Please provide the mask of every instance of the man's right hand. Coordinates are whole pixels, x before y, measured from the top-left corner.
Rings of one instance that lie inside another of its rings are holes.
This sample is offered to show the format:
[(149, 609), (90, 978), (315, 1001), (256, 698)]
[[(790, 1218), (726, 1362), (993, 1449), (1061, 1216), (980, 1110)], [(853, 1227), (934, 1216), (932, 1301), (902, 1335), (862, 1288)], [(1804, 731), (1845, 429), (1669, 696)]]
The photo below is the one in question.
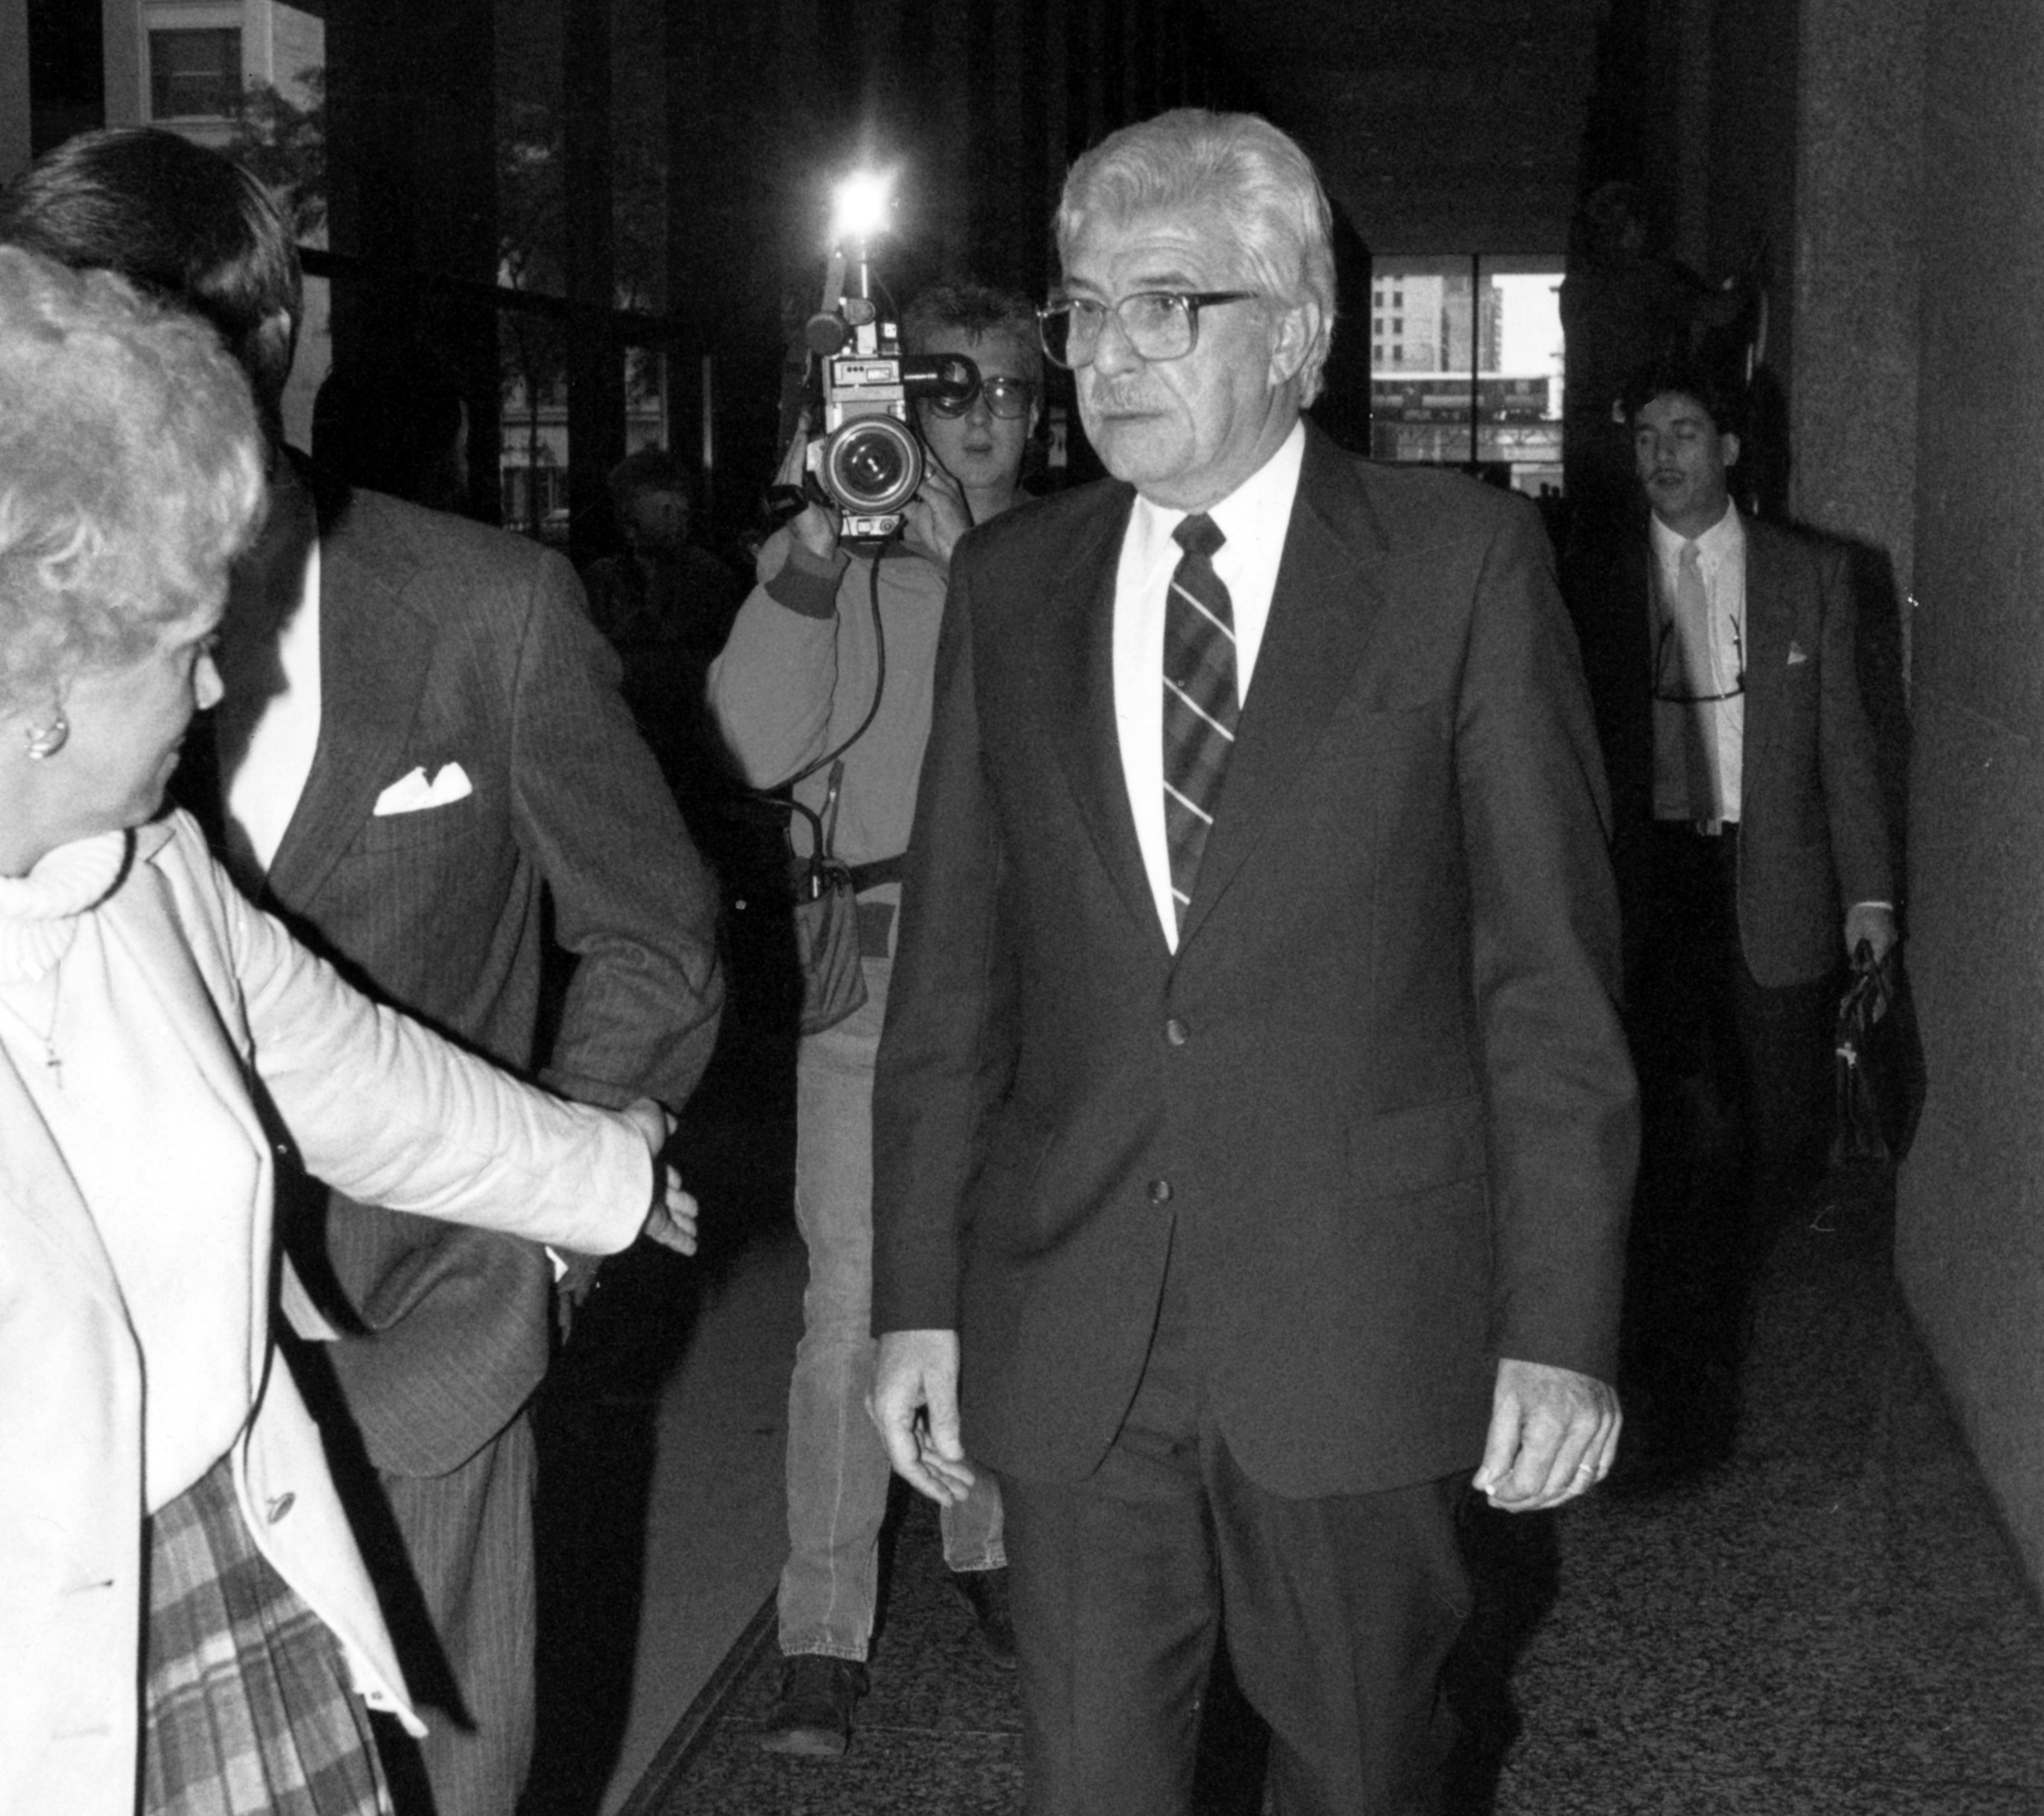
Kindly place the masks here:
[[(830, 560), (837, 552), (838, 521), (836, 516), (811, 500), (790, 522), (791, 533), (803, 546), (822, 560)], [(786, 451), (776, 476), (778, 484), (802, 490), (806, 471), (806, 451), (809, 438), (805, 418)]]
[(959, 1347), (955, 1330), (917, 1329), (886, 1333), (879, 1338), (874, 1387), (867, 1407), (895, 1471), (918, 1491), (942, 1505), (963, 1502), (974, 1480), (960, 1442), (957, 1398)]

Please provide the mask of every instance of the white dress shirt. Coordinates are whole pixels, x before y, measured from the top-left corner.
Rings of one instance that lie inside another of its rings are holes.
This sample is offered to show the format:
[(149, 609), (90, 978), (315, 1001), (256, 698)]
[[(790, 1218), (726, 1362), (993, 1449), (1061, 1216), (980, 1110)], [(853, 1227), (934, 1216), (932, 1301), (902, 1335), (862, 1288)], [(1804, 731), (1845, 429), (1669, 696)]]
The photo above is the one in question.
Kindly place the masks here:
[[(1162, 506), (1138, 495), (1126, 533), (1117, 568), (1113, 610), (1114, 698), (1122, 764), (1140, 849), (1167, 945), (1175, 952), (1178, 937), (1164, 806), (1162, 768), (1162, 680), (1166, 609), (1170, 579), (1184, 553), (1171, 533), (1190, 513)], [(1212, 559), (1216, 574), (1228, 589), (1234, 621), (1239, 701), (1246, 712), (1254, 665), (1266, 626), (1299, 481), (1304, 444), (1304, 424), (1298, 422), (1267, 463), (1208, 513), (1227, 538)]]
[[(1673, 710), (1656, 704), (1654, 817), (1714, 823), (1737, 822), (1741, 816), (1744, 710), (1742, 685), (1746, 643), (1746, 535), (1737, 508), (1728, 503), (1723, 517), (1695, 541), (1708, 611), (1709, 682), (1692, 691), (1717, 697)], [(1676, 639), (1668, 637), (1685, 537), (1650, 516), (1656, 587), (1649, 604), (1656, 698), (1671, 679), (1679, 692), (1685, 679)], [(1694, 714), (1701, 721), (1714, 760), (1717, 799), (1707, 804), (1691, 799), (1683, 748), (1667, 735), (1670, 710)]]
[(321, 675), (320, 654), (320, 552), (316, 537), (309, 541), (297, 606), (283, 622), (275, 647), (282, 684), (265, 704), (234, 774), (224, 779), (230, 838), (245, 842), (244, 861), (252, 853), (257, 869), (267, 873), (302, 797), (314, 759), (321, 726)]

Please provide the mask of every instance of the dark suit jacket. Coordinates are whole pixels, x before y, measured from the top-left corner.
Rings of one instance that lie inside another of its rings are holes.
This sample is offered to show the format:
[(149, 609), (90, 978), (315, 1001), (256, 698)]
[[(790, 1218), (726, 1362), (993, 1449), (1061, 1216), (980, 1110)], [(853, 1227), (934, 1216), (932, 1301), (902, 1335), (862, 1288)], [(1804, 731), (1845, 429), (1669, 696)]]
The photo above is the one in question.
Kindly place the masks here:
[(1611, 1375), (1636, 1126), (1634, 1086), (1613, 1005), (1618, 939), (1589, 710), (1537, 518), (1523, 503), (1449, 476), (1354, 463), (1312, 431), (1270, 617), (1178, 952), (1167, 950), (1139, 856), (1115, 730), (1111, 648), (1114, 571), (1132, 492), (1108, 483), (1003, 515), (964, 542), (955, 564), (876, 1097), (874, 1329), (959, 1328), (966, 1449), (996, 1467), (1051, 1480), (1082, 1479), (1101, 1458), (1135, 1391), (1174, 1241), (1207, 1391), (1232, 1452), (1255, 1479), (1289, 1496), (1385, 1489), (1470, 1467), (1480, 1454), (1500, 1355)]
[[(267, 904), (370, 992), (563, 1095), (614, 1107), (644, 1094), (679, 1105), (708, 1061), (720, 1004), (713, 884), (619, 696), (616, 658), (588, 623), (567, 562), (515, 537), (369, 492), (321, 506), (321, 733), (311, 774), (268, 873)], [(341, 1203), (325, 1217), (326, 1296), (359, 1333), (331, 1347), (336, 1375), (375, 1464), (399, 1474), (439, 1475), (459, 1464), (505, 1426), (538, 1385), (548, 1356), (550, 1264), (536, 1245), (423, 1218)], [(554, 937), (578, 958), (557, 1034), (545, 1056), (534, 1052), (540, 983), (543, 891), (551, 898)], [(378, 818), (378, 794), (417, 766), (432, 775), (450, 760), (463, 766), (474, 792), (449, 806)]]
[[(1746, 517), (1745, 686), (1737, 911), (1742, 955), (1758, 982), (1773, 988), (1822, 979), (1841, 964), (1844, 908), (1858, 902), (1897, 900), (1888, 827), (1856, 664), (1856, 612), (1846, 551), (1838, 544), (1765, 521)], [(1616, 829), (1614, 852), (1628, 929), (1642, 925), (1653, 784), (1650, 538), (1643, 517), (1634, 534), (1593, 555), (1570, 587), (1612, 788)]]

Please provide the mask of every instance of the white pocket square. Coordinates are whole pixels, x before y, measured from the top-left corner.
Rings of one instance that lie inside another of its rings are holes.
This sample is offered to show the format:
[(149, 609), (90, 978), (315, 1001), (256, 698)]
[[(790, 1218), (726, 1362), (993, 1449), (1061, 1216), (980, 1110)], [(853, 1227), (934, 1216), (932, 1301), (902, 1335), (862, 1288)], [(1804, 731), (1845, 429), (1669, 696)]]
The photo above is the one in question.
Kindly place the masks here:
[(1791, 641), (1787, 656), (1787, 666), (1795, 666), (1808, 662), (1809, 657), (1797, 642)]
[(424, 767), (417, 767), (385, 788), (375, 801), (373, 816), (386, 817), (446, 806), (465, 798), (474, 792), (472, 783), (459, 761), (442, 765), (429, 780)]

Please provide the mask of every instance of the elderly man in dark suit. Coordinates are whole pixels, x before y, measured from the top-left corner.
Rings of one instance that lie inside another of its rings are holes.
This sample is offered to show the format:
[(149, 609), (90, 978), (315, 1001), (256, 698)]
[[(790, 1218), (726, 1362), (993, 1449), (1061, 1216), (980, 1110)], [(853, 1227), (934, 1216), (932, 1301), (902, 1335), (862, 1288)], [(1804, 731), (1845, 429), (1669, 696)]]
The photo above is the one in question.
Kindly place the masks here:
[[(1631, 375), (1623, 398), (1646, 509), (1625, 534), (1581, 551), (1568, 577), (1612, 787), (1626, 952), (1626, 999), (1649, 1111), (1649, 1167), (1630, 1314), (1652, 1447), (1669, 1460), (1716, 1460), (1730, 1441), (1741, 1296), (1758, 1240), (1804, 1194), (1822, 1167), (1831, 1029), (1843, 960), (1862, 940), (1878, 958), (1896, 941), (1896, 883), (1885, 809), (1856, 659), (1857, 612), (1846, 549), (1739, 510), (1730, 493), (1740, 450), (1740, 391), (1705, 360), (1670, 355)], [(1737, 1120), (1742, 1179), (1697, 1196), (1691, 1158), (1722, 1112)]]
[[(280, 446), (272, 466), (272, 518), (256, 556), (237, 577), (218, 661), (228, 687), (214, 729), (217, 775), (200, 785), (238, 881), (365, 988), (565, 1095), (614, 1107), (646, 1095), (678, 1106), (706, 1064), (720, 1005), (713, 886), (617, 692), (617, 664), (586, 620), (567, 564), (514, 537), (369, 492), (320, 497)], [(567, 1262), (529, 1243), (377, 1208), (330, 1217), (321, 1190), (298, 1206), (285, 1308), (328, 1364), (353, 1433), (332, 1433), (338, 1475), (358, 1447), (367, 1458), (351, 1506), (416, 1697), (437, 1711), (418, 1772), (405, 1756), (391, 1760), (399, 1806), (450, 1816), (505, 1816), (516, 1806), (533, 1747), (532, 1437), (526, 1407), (547, 1366), (554, 1269)], [(230, 163), (170, 133), (118, 129), (81, 137), (44, 158), (0, 198), (0, 234), (74, 266), (106, 266), (210, 319), (248, 371), (274, 434), (299, 310), (299, 264), (286, 226), (267, 191)], [(551, 1050), (536, 1051), (544, 895), (556, 937), (578, 960)]]
[(966, 538), (955, 560), (876, 1099), (875, 1413), (897, 1470), (940, 1500), (990, 1466), (1006, 1495), (1031, 1810), (1177, 1812), (1185, 1808), (1202, 1684), (1222, 1622), (1237, 1678), (1271, 1726), (1278, 1807), (1352, 1816), (1436, 1808), (1442, 1759), (1439, 1672), (1470, 1605), (1454, 1520), (1471, 1483), (1500, 1507), (1547, 1509), (1581, 1495), (1610, 1468), (1620, 1420), (1610, 1379), (1636, 1129), (1633, 1082), (1614, 1003), (1619, 941), (1590, 711), (1537, 520), (1525, 504), (1454, 478), (1353, 461), (1299, 418), (1318, 389), (1335, 309), (1328, 204), (1299, 148), (1259, 119), (1184, 111), (1117, 133), (1073, 167), (1057, 221), (1064, 282), (1042, 318), (1046, 351), (1074, 371), (1083, 421), (1113, 480), (1012, 513)]

